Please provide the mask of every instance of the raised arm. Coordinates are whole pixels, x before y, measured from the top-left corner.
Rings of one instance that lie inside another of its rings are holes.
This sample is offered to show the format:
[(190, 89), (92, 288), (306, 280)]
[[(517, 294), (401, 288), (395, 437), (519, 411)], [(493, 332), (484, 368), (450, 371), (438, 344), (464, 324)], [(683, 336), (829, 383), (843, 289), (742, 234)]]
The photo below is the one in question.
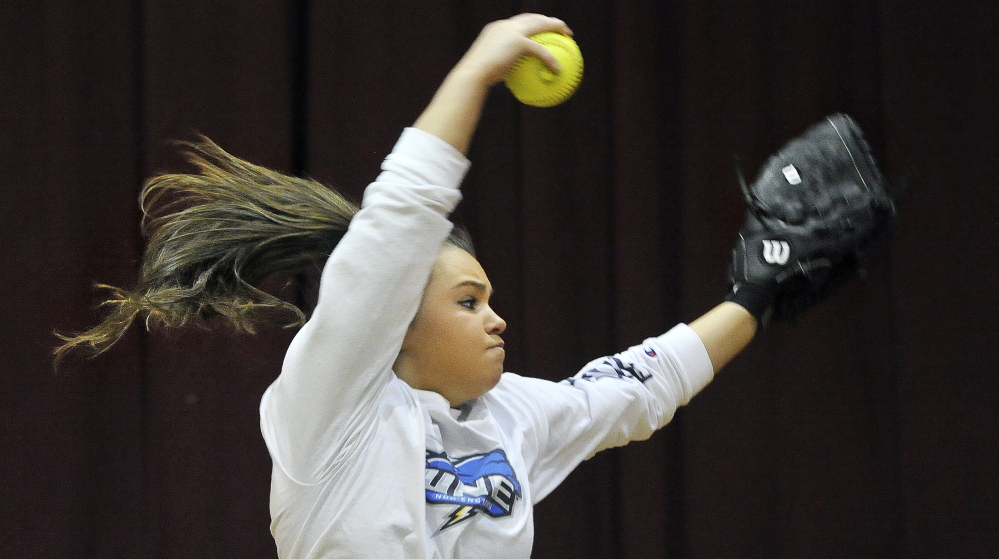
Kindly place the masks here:
[(529, 36), (542, 31), (569, 31), (561, 21), (530, 13), (488, 25), (449, 74), (412, 129), (408, 129), (382, 165), (382, 173), (365, 191), (362, 206), (324, 267), (316, 310), (289, 347), (281, 374), (264, 395), (261, 405), (262, 430), (275, 461), (300, 480), (315, 479), (362, 441), (377, 421), (379, 403), (385, 399), (392, 383), (400, 382), (391, 371), (408, 327), (416, 313), (432, 267), (452, 226), (447, 217), (460, 199), (459, 186), (469, 163), (464, 156), (475, 130), (487, 92), (526, 51), (550, 58)]

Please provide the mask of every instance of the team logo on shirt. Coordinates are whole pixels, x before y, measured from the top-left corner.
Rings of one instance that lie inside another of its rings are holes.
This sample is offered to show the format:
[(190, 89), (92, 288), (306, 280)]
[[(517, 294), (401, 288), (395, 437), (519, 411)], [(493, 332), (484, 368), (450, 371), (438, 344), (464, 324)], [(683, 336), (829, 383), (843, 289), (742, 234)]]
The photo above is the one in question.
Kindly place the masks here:
[(483, 512), (491, 517), (502, 517), (511, 515), (516, 501), (522, 497), (521, 486), (503, 450), (498, 449), (491, 452), (452, 459), (446, 453), (426, 451), (425, 494), (428, 503), (454, 506), (445, 523), (439, 528), (438, 532), (456, 525)]
[[(631, 378), (644, 383), (653, 377), (653, 373), (637, 363), (626, 362), (617, 357), (607, 357), (600, 361), (591, 363), (591, 368), (587, 369), (577, 376), (568, 378), (562, 381), (571, 385), (575, 385), (577, 381), (594, 381), (606, 378), (618, 379)], [(655, 354), (654, 349), (651, 355)]]

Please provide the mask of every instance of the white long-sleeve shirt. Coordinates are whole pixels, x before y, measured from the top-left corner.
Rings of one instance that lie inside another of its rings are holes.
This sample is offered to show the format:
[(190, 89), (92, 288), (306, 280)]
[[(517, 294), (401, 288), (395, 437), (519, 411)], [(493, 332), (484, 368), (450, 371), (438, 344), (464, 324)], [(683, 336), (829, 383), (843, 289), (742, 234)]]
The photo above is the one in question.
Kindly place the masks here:
[(416, 129), (407, 129), (383, 164), (381, 174), (365, 191), (362, 207), (324, 267), (317, 308), (290, 345), (281, 374), (263, 395), (260, 408), (262, 432), (273, 461), (271, 500), (272, 530), (281, 558), (528, 558), (533, 543), (533, 505), (546, 496), (581, 462), (600, 450), (647, 438), (713, 378), (711, 363), (700, 340), (685, 324), (616, 355), (595, 360), (570, 379), (557, 383), (505, 373), (493, 390), (455, 410), (440, 394), (413, 389), (391, 371), (408, 326), (416, 313), (432, 267), (451, 228), (448, 216), (460, 199), (459, 186), (470, 164), (464, 156), (439, 138)]

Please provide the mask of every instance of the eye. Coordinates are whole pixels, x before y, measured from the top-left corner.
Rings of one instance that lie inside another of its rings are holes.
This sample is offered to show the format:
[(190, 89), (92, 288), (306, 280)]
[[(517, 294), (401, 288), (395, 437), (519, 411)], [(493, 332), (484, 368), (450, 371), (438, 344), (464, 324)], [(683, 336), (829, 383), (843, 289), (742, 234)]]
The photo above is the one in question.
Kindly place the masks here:
[(459, 304), (471, 310), (476, 310), (478, 303), (478, 299), (473, 297), (463, 299), (459, 301)]

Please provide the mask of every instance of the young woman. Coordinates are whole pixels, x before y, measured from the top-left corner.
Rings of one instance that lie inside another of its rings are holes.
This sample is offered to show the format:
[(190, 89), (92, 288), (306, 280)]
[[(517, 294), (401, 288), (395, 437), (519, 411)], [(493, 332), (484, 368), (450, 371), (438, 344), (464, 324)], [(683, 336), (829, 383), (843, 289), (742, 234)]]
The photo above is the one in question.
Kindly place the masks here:
[(168, 175), (151, 180), (143, 195), (148, 206), (162, 202), (166, 191), (196, 204), (155, 217), (140, 284), (133, 292), (116, 291), (113, 316), (95, 330), (67, 340), (60, 353), (82, 343), (104, 351), (140, 312), (167, 324), (181, 324), (194, 315), (220, 314), (245, 327), (265, 308), (291, 308), (252, 287), (262, 276), (329, 255), (322, 274), (318, 304), (289, 347), (281, 373), (263, 396), (260, 407), (261, 428), (273, 460), (271, 500), (272, 530), (281, 558), (359, 558), (530, 557), (533, 538), (533, 505), (552, 491), (579, 463), (601, 450), (645, 438), (667, 423), (754, 335), (757, 321), (739, 304), (724, 302), (690, 325), (682, 325), (619, 354), (594, 360), (570, 380), (554, 383), (503, 372), (505, 321), (490, 306), (491, 284), (463, 235), (453, 232), (448, 216), (461, 198), (459, 186), (470, 164), (465, 156), (487, 94), (523, 54), (533, 54), (558, 71), (555, 57), (527, 37), (545, 31), (572, 33), (562, 21), (533, 13), (488, 24), (445, 80), (414, 126), (404, 131), (357, 212), (336, 195), (306, 181), (283, 176), (235, 159), (208, 142), (198, 146), (199, 175)]

